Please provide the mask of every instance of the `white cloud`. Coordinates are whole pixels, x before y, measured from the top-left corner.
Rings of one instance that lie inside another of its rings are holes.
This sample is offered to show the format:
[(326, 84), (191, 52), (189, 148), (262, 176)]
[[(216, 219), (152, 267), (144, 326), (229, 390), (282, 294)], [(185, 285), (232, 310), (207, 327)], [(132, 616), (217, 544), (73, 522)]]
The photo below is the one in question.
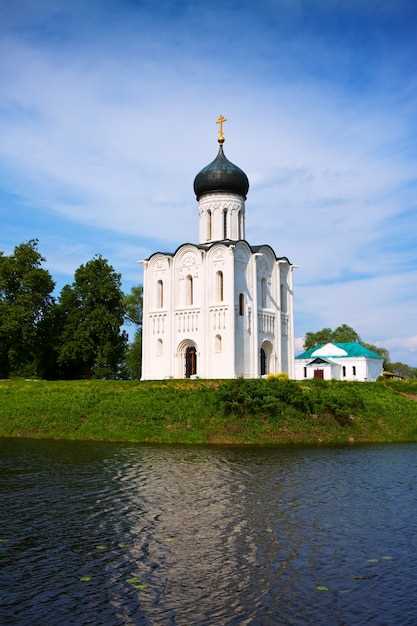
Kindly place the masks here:
[[(410, 249), (385, 249), (393, 234), (391, 220), (415, 204), (409, 182), (417, 178), (417, 161), (402, 147), (409, 135), (410, 117), (414, 111), (407, 88), (393, 95), (383, 91), (383, 67), (376, 74), (382, 81), (354, 98), (342, 88), (305, 75), (291, 81), (275, 76), (272, 85), (265, 68), (265, 80), (260, 79), (261, 60), (248, 59), (244, 72), (235, 72), (235, 67), (211, 62), (208, 54), (184, 54), (184, 48), (164, 48), (165, 32), (136, 32), (133, 46), (130, 32), (122, 42), (123, 28), (117, 23), (118, 39), (104, 38), (80, 49), (37, 47), (10, 37), (0, 45), (0, 136), (0, 163), (8, 170), (11, 187), (29, 204), (33, 203), (80, 224), (106, 229), (118, 236), (165, 239), (168, 247), (197, 236), (197, 212), (192, 189), (194, 174), (216, 154), (214, 118), (221, 111), (230, 119), (226, 132), (226, 154), (249, 174), (251, 185), (247, 206), (247, 234), (253, 242), (267, 241), (302, 267), (297, 272), (296, 311), (305, 331), (349, 322), (368, 340), (396, 336), (398, 327), (409, 337), (416, 331), (416, 272), (405, 271), (413, 260)], [(69, 275), (89, 251), (88, 246), (55, 246), (52, 241), (45, 251), (55, 271)], [(136, 280), (136, 260), (149, 252), (120, 242), (106, 248), (114, 257), (114, 263), (128, 280)], [(407, 230), (406, 224), (394, 230), (399, 241)], [(392, 350), (414, 350), (410, 345), (393, 346)], [(363, 280), (345, 279), (359, 274)], [(267, 42), (262, 49), (266, 56), (268, 52)]]

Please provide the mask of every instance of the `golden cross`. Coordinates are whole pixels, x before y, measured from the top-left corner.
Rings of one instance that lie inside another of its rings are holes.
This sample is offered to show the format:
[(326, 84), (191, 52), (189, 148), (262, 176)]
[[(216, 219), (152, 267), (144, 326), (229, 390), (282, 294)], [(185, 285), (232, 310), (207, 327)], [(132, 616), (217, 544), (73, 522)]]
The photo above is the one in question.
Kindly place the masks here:
[(218, 136), (218, 140), (219, 144), (223, 144), (225, 140), (223, 130), (223, 125), (226, 120), (227, 122), (227, 120), (223, 115), (219, 115), (215, 123), (219, 125)]

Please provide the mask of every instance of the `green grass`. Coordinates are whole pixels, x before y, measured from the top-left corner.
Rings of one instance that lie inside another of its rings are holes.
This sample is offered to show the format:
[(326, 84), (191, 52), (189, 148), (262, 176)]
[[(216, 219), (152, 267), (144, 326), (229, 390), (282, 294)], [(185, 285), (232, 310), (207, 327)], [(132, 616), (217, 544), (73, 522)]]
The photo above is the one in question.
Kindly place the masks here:
[(137, 442), (202, 444), (209, 443), (252, 444), (380, 442), (417, 441), (417, 383), (394, 382), (390, 383), (303, 382), (262, 380), (248, 381), (167, 381), (161, 382), (105, 381), (43, 381), (1, 380), (0, 385), (0, 436)]

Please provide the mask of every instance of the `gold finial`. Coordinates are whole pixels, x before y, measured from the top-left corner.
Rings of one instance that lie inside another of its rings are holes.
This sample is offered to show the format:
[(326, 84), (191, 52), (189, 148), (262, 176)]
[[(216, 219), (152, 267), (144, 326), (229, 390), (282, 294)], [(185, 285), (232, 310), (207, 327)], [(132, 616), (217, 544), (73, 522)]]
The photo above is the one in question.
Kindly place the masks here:
[(223, 130), (223, 125), (225, 121), (227, 121), (225, 117), (223, 115), (219, 115), (215, 123), (219, 125), (218, 136), (218, 142), (221, 146), (223, 144), (225, 140)]

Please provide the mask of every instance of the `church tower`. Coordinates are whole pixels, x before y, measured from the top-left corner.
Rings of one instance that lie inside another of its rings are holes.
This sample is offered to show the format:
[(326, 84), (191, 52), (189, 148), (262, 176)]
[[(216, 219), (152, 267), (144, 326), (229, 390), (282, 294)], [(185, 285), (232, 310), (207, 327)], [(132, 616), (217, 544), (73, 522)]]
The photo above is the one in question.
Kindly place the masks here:
[(219, 147), (217, 157), (199, 172), (194, 181), (194, 191), (198, 205), (199, 223), (199, 244), (181, 244), (174, 253), (156, 252), (144, 261), (144, 287), (142, 357), (142, 380), (187, 377), (212, 378), (257, 377), (272, 373), (285, 372), (292, 378), (294, 374), (293, 291), (293, 267), (287, 257), (277, 256), (269, 244), (251, 246), (245, 238), (245, 203), (249, 188), (248, 178), (242, 170), (228, 160), (224, 153), (224, 117), (220, 116), (217, 121), (219, 125), (218, 138)]

